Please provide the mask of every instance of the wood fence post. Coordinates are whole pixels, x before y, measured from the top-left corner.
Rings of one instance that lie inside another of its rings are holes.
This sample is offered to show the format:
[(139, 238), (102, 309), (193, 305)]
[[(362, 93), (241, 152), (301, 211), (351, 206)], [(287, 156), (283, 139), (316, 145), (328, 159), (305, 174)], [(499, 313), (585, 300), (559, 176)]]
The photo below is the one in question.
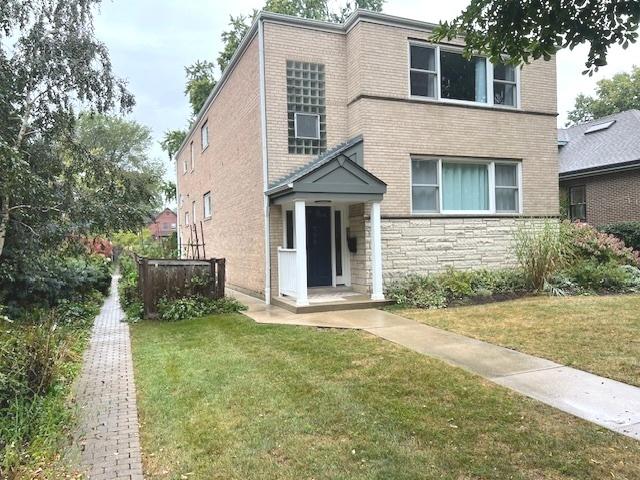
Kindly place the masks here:
[(225, 296), (225, 285), (226, 277), (225, 273), (226, 267), (226, 258), (222, 258), (217, 260), (217, 292), (218, 298), (221, 298)]
[(143, 300), (143, 307), (144, 317), (147, 318), (149, 317), (151, 308), (151, 290), (149, 282), (148, 273), (148, 259), (143, 257), (141, 261), (142, 273), (141, 277), (143, 280), (142, 284), (143, 290), (142, 294)]

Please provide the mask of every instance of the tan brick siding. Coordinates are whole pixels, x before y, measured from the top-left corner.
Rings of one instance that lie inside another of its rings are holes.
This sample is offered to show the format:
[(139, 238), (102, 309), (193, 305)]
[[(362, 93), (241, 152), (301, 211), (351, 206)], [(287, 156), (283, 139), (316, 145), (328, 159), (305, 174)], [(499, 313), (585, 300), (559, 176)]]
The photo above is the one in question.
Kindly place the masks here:
[[(429, 40), (429, 32), (362, 22), (347, 35), (355, 37), (347, 40), (350, 66), (349, 72), (355, 79), (350, 78), (349, 101), (361, 94), (405, 98), (409, 95), (409, 77), (408, 72), (409, 58), (408, 39)], [(523, 67), (521, 74), (521, 100), (523, 109), (555, 114), (557, 110), (556, 87), (556, 71), (555, 58), (551, 61), (537, 60)]]
[[(189, 232), (184, 226), (184, 213), (191, 210), (192, 201), (196, 201), (197, 221), (203, 220), (203, 194), (211, 190), (213, 218), (203, 221), (207, 257), (225, 257), (227, 261), (227, 282), (257, 293), (264, 293), (264, 247), (263, 188), (259, 86), (259, 74), (258, 41), (257, 36), (250, 44), (223, 88), (192, 135), (196, 153), (195, 170), (182, 175), (182, 161), (190, 155), (188, 142), (178, 161), (178, 191), (184, 198), (184, 203), (179, 209), (182, 240), (188, 242)], [(202, 153), (200, 147), (200, 127), (206, 118), (209, 123), (209, 147)]]
[(288, 174), (294, 169), (309, 162), (313, 157), (309, 155), (289, 155), (288, 150), (286, 68), (287, 60), (296, 60), (325, 64), (325, 79), (327, 146), (332, 146), (344, 140), (346, 135), (348, 118), (346, 105), (347, 91), (346, 47), (344, 36), (338, 33), (331, 33), (270, 23), (266, 23), (264, 28), (265, 48), (265, 80), (267, 96), (267, 125), (269, 172), (269, 181), (271, 182)]
[(584, 185), (586, 189), (586, 221), (596, 226), (627, 221), (640, 221), (640, 170), (636, 170), (588, 177), (560, 182), (566, 196), (570, 186)]
[(459, 156), (513, 159), (522, 160), (523, 192), (523, 214), (528, 215), (557, 215), (559, 211), (558, 195), (556, 122), (555, 117), (473, 109), (466, 109), (431, 103), (420, 104), (370, 99), (363, 99), (357, 102), (361, 118), (360, 123), (364, 137), (364, 166), (388, 185), (387, 192), (382, 203), (382, 214), (387, 215), (409, 215), (411, 211), (410, 197), (411, 193), (410, 179), (411, 155), (438, 156)]

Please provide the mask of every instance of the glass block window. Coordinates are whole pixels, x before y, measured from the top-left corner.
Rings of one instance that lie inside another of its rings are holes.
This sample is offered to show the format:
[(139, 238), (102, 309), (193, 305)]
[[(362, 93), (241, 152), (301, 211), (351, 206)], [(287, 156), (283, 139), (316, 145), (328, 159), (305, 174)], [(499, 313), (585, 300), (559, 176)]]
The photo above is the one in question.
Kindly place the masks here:
[[(318, 154), (326, 150), (326, 116), (325, 93), (325, 65), (305, 62), (287, 61), (287, 100), (288, 122), (288, 150), (290, 154)], [(317, 138), (303, 138), (306, 136), (300, 134), (304, 128), (300, 129), (301, 123), (296, 129), (296, 113), (311, 114), (307, 116), (300, 116), (299, 121), (301, 117), (307, 120), (312, 120), (316, 114), (319, 119), (317, 126), (319, 130)]]

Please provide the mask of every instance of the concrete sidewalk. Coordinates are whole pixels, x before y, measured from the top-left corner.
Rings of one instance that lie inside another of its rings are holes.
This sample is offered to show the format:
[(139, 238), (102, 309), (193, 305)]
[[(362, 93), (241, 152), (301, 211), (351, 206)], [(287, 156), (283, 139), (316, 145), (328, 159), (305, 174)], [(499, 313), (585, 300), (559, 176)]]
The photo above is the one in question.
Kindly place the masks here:
[(360, 329), (423, 354), (438, 358), (452, 365), (463, 368), (513, 390), (576, 416), (620, 433), (640, 440), (640, 388), (595, 375), (550, 361), (425, 325), (385, 311), (372, 309), (302, 314), (294, 314), (281, 308), (268, 305), (257, 299), (235, 292), (230, 293), (248, 306), (247, 315), (258, 323), (308, 326), (315, 327)]

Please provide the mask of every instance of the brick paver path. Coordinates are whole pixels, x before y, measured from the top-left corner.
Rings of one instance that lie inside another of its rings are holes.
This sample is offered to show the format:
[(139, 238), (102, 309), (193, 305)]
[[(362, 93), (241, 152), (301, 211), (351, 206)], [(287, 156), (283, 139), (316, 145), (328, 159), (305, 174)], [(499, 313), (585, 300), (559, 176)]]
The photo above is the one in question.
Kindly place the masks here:
[(124, 317), (117, 295), (117, 285), (118, 275), (114, 275), (110, 294), (95, 321), (89, 346), (85, 354), (83, 367), (77, 385), (77, 401), (80, 408), (80, 418), (77, 442), (81, 451), (80, 463), (88, 478), (92, 480), (122, 479), (137, 480), (143, 479), (132, 358), (128, 324), (121, 321)]

